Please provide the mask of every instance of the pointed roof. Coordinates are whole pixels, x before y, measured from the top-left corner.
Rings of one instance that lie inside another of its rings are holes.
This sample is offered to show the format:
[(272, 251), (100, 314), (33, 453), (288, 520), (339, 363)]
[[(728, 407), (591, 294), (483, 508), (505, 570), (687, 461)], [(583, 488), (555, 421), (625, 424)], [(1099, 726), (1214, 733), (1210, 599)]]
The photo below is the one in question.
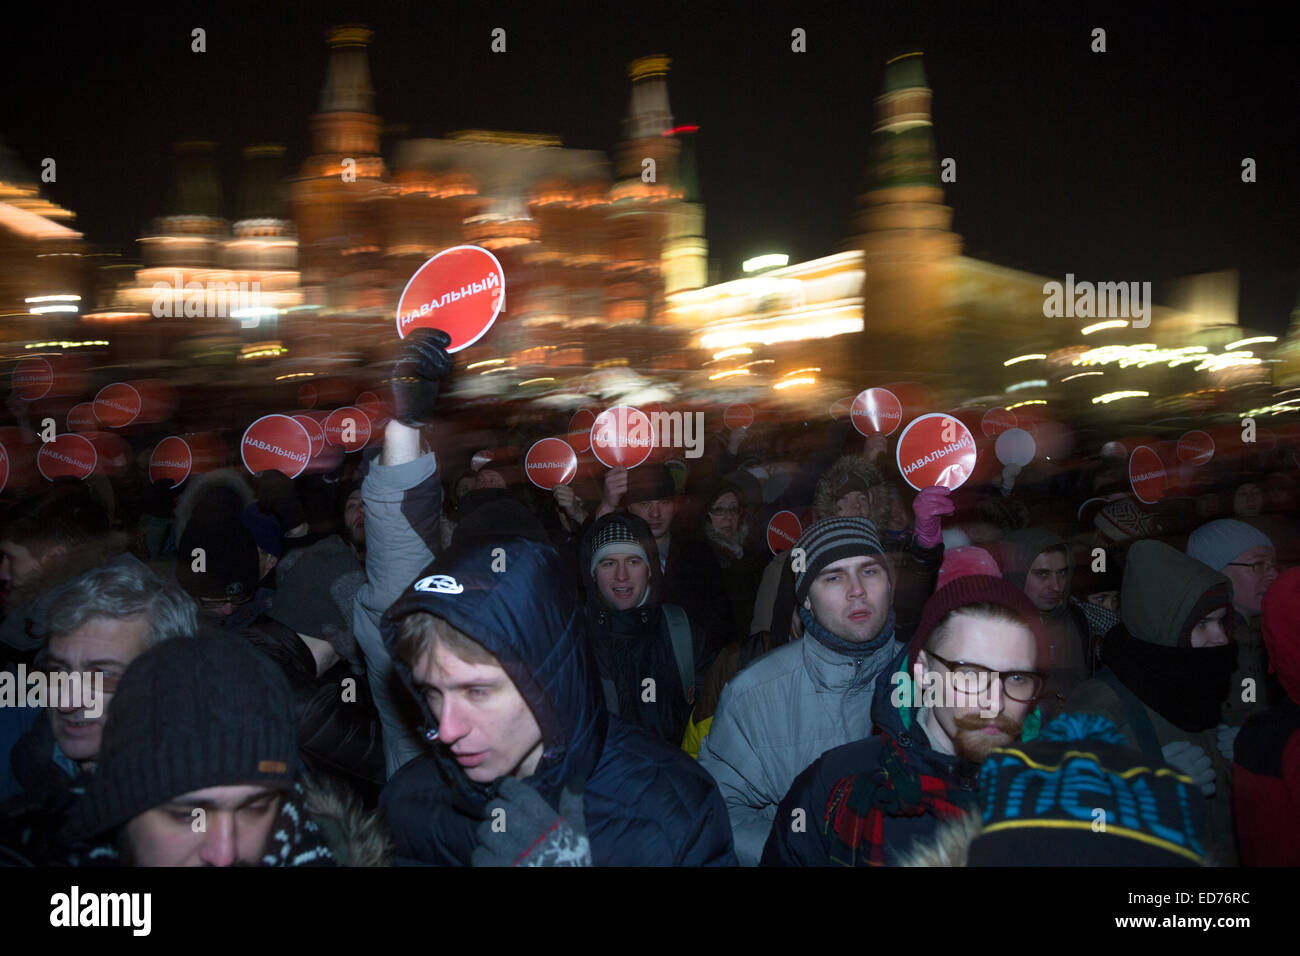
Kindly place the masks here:
[(887, 60), (882, 94), (876, 98), (877, 122), (871, 137), (869, 168), (869, 190), (915, 186), (936, 187), (940, 185), (937, 157), (930, 111), (931, 92), (927, 84), (920, 52), (909, 52)]
[(216, 144), (210, 142), (191, 141), (175, 143), (176, 163), (172, 191), (164, 214), (170, 216), (200, 216), (223, 219), (222, 192), (215, 161)]
[(321, 113), (338, 112), (374, 113), (374, 92), (369, 73), (366, 48), (373, 36), (373, 31), (361, 25), (347, 25), (330, 29), (327, 40), (331, 53), (319, 109)]
[(650, 138), (661, 135), (673, 126), (666, 79), (671, 60), (662, 54), (638, 58), (630, 64), (628, 70), (632, 83), (627, 115), (624, 121), (624, 139), (629, 140)]
[(279, 145), (262, 144), (246, 147), (243, 151), (243, 163), (236, 212), (236, 220), (284, 218), (280, 193), (284, 147)]

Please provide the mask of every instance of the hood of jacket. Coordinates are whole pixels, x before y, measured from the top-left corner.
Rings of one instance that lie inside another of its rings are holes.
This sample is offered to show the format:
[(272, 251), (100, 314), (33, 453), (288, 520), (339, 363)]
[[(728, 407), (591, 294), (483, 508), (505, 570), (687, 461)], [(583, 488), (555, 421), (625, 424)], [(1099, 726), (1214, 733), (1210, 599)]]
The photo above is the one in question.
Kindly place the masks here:
[(240, 503), (239, 513), (255, 502), (254, 491), (239, 471), (232, 468), (222, 468), (194, 477), (177, 502), (174, 523), (174, 537), (179, 543), (199, 503), (215, 490), (222, 489), (234, 495)]
[[(836, 516), (836, 505), (841, 496), (840, 490), (846, 482), (855, 479), (871, 490), (883, 483), (883, 476), (865, 455), (845, 455), (836, 460), (825, 472), (817, 484), (813, 501), (814, 521)], [(875, 512), (881, 510), (881, 504), (872, 496), (870, 518), (880, 527), (880, 515)]]
[[(529, 539), (485, 537), (454, 545), (427, 567), (388, 610), (381, 620), (381, 636), (391, 653), (401, 617), (419, 610), (440, 617), (493, 653), (528, 704), (543, 735), (543, 754), (529, 783), (555, 807), (567, 781), (587, 781), (603, 749), (607, 718), (584, 648), (584, 630), (571, 572), (551, 546)], [(472, 783), (445, 748), (435, 744), (434, 753), (444, 782), (472, 808), (480, 810), (496, 791), (496, 785)], [(409, 665), (393, 654), (393, 666), (423, 712), (428, 731), (438, 726), (423, 696), (416, 693)]]
[(1300, 703), (1300, 567), (1283, 573), (1268, 590), (1263, 600), (1261, 630), (1270, 661), (1270, 669), (1276, 673), (1283, 688), (1292, 701)]
[(1030, 528), (1009, 533), (1001, 541), (999, 547), (1001, 553), (1004, 579), (1023, 590), (1030, 567), (1039, 555), (1053, 547), (1066, 546), (1067, 574), (1065, 593), (1070, 594), (1070, 581), (1073, 571), (1073, 558), (1065, 538), (1046, 530), (1037, 528)]
[(1121, 594), (1121, 621), (1131, 635), (1144, 642), (1170, 647), (1186, 646), (1191, 630), (1199, 620), (1219, 607), (1229, 606), (1229, 620), (1225, 620), (1225, 626), (1230, 625), (1232, 597), (1231, 583), (1226, 576), (1162, 542), (1146, 539), (1134, 543), (1127, 558)]

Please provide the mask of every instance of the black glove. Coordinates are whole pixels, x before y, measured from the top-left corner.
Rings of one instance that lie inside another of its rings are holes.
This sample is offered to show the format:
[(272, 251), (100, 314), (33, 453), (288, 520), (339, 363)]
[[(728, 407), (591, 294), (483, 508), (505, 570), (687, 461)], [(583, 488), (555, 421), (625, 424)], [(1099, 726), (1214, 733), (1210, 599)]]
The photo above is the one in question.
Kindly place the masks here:
[(409, 427), (418, 428), (431, 423), (439, 391), (440, 380), (447, 376), (453, 368), (453, 358), (445, 351), (451, 340), (449, 335), (441, 329), (420, 328), (413, 331), (405, 338), (402, 356), (395, 362), (390, 382), (396, 420)]

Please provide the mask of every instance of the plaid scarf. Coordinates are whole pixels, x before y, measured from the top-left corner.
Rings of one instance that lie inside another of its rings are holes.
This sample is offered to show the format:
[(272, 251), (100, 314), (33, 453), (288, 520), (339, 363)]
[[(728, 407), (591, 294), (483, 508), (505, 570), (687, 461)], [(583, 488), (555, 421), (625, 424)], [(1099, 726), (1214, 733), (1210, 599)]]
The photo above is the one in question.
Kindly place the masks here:
[(885, 866), (885, 828), (888, 817), (917, 817), (929, 813), (946, 819), (964, 814), (964, 808), (948, 798), (950, 787), (948, 779), (917, 772), (904, 750), (892, 735), (883, 733), (879, 768), (843, 778), (836, 783), (827, 802), (823, 829), (829, 844), (829, 861), (845, 866)]

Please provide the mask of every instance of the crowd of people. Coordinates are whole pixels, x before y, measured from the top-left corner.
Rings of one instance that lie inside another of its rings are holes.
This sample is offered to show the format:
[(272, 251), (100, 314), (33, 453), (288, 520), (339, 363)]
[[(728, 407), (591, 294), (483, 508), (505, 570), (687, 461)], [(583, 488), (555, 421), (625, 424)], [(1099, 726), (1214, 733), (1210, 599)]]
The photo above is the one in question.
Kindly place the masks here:
[[(1121, 458), (1095, 451), (1013, 481), (911, 490), (893, 464), (888, 439), (830, 421), (717, 430), (700, 459), (658, 460), (543, 491), (529, 483), (519, 458), (534, 435), (509, 421), (469, 463), (436, 444), (440, 385), (453, 367), (441, 332), (414, 332), (390, 381), (391, 413), (378, 446), (329, 472), (296, 478), (227, 468), (152, 487), (131, 502), (108, 480), (60, 481), (9, 499), (0, 530), (0, 578), (6, 590), (0, 637), (0, 734), (0, 861), (49, 866), (313, 865), (639, 866), (1290, 865), (1300, 864), (1300, 566), (1295, 484), (1282, 455), (1224, 456), (1153, 508), (1133, 496)], [(84, 674), (83, 696), (25, 705), (32, 679)], [(766, 525), (781, 510), (806, 514), (794, 546), (773, 552)]]

